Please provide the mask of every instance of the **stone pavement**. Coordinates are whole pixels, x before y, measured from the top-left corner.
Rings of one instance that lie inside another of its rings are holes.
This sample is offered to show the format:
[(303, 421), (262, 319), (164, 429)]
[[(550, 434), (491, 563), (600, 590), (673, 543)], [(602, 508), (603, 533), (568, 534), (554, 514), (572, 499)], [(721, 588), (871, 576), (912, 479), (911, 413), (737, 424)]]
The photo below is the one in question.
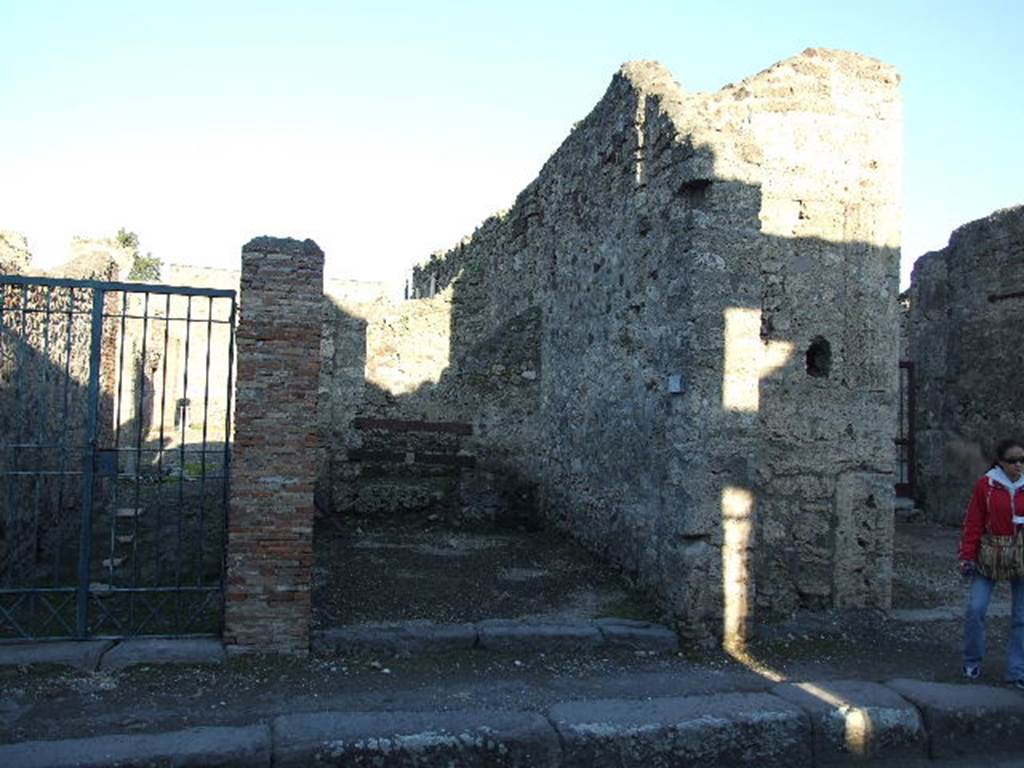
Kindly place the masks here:
[[(668, 696), (656, 684), (624, 691), (613, 686), (584, 697), (569, 695), (563, 700), (531, 699), (531, 686), (524, 683), (515, 708), (465, 706), (461, 708), (417, 706), (417, 698), (398, 695), (386, 709), (328, 708), (299, 712), (286, 702), (250, 721), (147, 733), (121, 732), (106, 725), (89, 737), (0, 744), (0, 766), (6, 768), (37, 766), (301, 766), (309, 765), (368, 766), (664, 766), (685, 765), (832, 766), (868, 761), (873, 765), (940, 765), (956, 759), (959, 766), (1024, 766), (1024, 692), (1004, 687), (897, 678), (880, 681), (837, 679), (751, 683), (752, 678), (737, 678), (718, 685), (712, 692)], [(135, 640), (0, 646), (0, 663), (27, 670), (36, 664), (65, 664), (93, 670), (120, 670), (139, 664), (217, 665), (226, 659), (217, 641)], [(571, 637), (585, 647), (593, 641), (593, 626), (546, 628), (520, 623), (507, 634), (518, 642), (517, 650), (563, 649)], [(419, 625), (420, 636), (465, 638), (465, 630)], [(648, 627), (659, 646), (645, 653), (665, 652), (664, 638)], [(396, 637), (416, 636), (404, 626)], [(387, 639), (386, 627), (374, 630)]]

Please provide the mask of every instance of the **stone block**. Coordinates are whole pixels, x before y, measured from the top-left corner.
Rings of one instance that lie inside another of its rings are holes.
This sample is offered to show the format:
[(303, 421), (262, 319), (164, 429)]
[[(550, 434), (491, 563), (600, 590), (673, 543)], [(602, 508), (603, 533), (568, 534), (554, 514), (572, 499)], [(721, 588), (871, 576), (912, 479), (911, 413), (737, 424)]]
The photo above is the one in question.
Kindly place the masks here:
[(104, 654), (100, 661), (99, 669), (105, 671), (115, 670), (135, 665), (187, 664), (192, 665), (219, 665), (224, 663), (226, 656), (224, 648), (219, 639), (142, 638), (126, 640), (118, 643)]
[(178, 766), (184, 767), (217, 766), (236, 766), (240, 768), (269, 768), (271, 764), (271, 749), (270, 730), (265, 726), (243, 727), (200, 727), (170, 733), (109, 735), (92, 738), (57, 741), (25, 742), (0, 746), (0, 764), (7, 768), (107, 768), (111, 766)]
[(929, 735), (930, 755), (933, 759), (956, 757), (975, 754), (1024, 753), (1024, 696), (1018, 691), (981, 685), (935, 683), (906, 679), (887, 681), (887, 686), (919, 708)]
[(45, 642), (26, 642), (0, 646), (0, 666), (24, 666), (40, 664), (50, 664), (65, 665), (88, 671), (98, 670), (102, 656), (115, 644), (111, 641), (105, 640), (89, 641)]
[(599, 647), (604, 641), (601, 631), (594, 625), (587, 623), (550, 623), (496, 619), (483, 621), (477, 624), (480, 647), (488, 650), (512, 652), (523, 651), (535, 652), (540, 651), (578, 651)]
[(594, 623), (603, 635), (604, 641), (607, 645), (624, 647), (636, 650), (671, 653), (679, 650), (679, 640), (677, 634), (667, 627), (655, 623), (614, 618), (597, 619)]
[(398, 653), (441, 653), (474, 648), (477, 642), (477, 630), (475, 625), (467, 623), (453, 624), (435, 624), (431, 622), (413, 621), (399, 623), (358, 625), (326, 630), (313, 635), (313, 651), (320, 654), (345, 653), (355, 650), (368, 650)]
[(567, 768), (666, 768), (679, 765), (732, 765), (791, 766), (812, 764), (811, 724), (804, 712), (796, 706), (770, 694), (729, 694), (638, 700), (603, 700), (558, 704), (548, 712), (563, 744), (563, 765)]
[(282, 768), (314, 765), (357, 767), (364, 766), (448, 765), (492, 767), (553, 768), (560, 764), (558, 739), (550, 724), (540, 715), (534, 713), (477, 711), (471, 712), (328, 712), (284, 716), (273, 720), (274, 765)]
[(922, 719), (916, 707), (890, 689), (878, 684), (858, 681), (830, 681), (818, 683), (791, 683), (773, 687), (772, 693), (802, 708), (813, 722), (815, 765), (833, 765), (854, 762), (889, 760), (896, 764), (910, 760), (927, 758), (927, 736)]

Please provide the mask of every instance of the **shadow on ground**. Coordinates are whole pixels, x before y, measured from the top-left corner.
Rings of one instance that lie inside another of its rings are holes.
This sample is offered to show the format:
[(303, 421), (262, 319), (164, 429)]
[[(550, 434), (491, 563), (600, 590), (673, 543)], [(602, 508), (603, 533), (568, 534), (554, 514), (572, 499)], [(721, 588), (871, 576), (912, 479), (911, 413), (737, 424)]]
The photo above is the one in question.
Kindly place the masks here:
[[(98, 733), (167, 731), (197, 725), (248, 724), (281, 714), (337, 709), (358, 711), (504, 709), (540, 711), (558, 702), (591, 698), (638, 698), (770, 689), (776, 680), (885, 680), (900, 677), (942, 682), (959, 682), (960, 610), (966, 587), (954, 576), (957, 530), (905, 523), (897, 529), (893, 612), (888, 616), (867, 612), (795, 617), (764, 627), (742, 661), (718, 648), (686, 646), (677, 654), (654, 654), (602, 647), (588, 653), (505, 654), (483, 650), (422, 657), (361, 654), (328, 658), (291, 659), (254, 655), (231, 659), (224, 666), (136, 666), (113, 672), (89, 672), (60, 667), (0, 667), (0, 743), (36, 739), (66, 739)], [(439, 534), (425, 526), (421, 535), (397, 541), (390, 529), (337, 530), (320, 555), (352, 556), (346, 565), (331, 564), (330, 579), (349, 579), (349, 595), (371, 572), (376, 583), (363, 586), (372, 597), (358, 600), (318, 590), (318, 622), (345, 615), (368, 620), (406, 609), (409, 616), (434, 609), (454, 619), (485, 605), (534, 615), (542, 610), (590, 616), (614, 606), (636, 609), (635, 596), (603, 572), (590, 571), (588, 557), (565, 549), (553, 538), (525, 550), (505, 538), (513, 533)], [(990, 658), (981, 683), (1001, 684), (1008, 627), (1005, 590), (1001, 586), (992, 609)], [(565, 585), (561, 595), (546, 583)], [(443, 576), (433, 568), (446, 562)], [(589, 584), (592, 596), (580, 596)]]
[(582, 621), (606, 617), (659, 620), (657, 608), (596, 559), (554, 532), (477, 526), (448, 527), (434, 521), (409, 518), (400, 522), (332, 518), (319, 521), (316, 531), (316, 566), (314, 574), (314, 626), (321, 629), (376, 622), (427, 620), (439, 623), (475, 622), (487, 619), (522, 619), (548, 621)]

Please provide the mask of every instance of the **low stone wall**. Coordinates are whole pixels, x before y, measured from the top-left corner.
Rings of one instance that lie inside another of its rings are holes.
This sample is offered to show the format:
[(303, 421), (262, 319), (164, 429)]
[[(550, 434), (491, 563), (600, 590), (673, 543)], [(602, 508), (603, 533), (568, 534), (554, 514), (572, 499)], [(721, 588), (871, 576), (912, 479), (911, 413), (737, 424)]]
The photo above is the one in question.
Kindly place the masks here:
[(917, 500), (929, 520), (950, 524), (961, 523), (974, 481), (989, 466), (995, 444), (1006, 435), (1024, 439), (1024, 403), (1018, 398), (1020, 370), (1024, 357), (1018, 342), (1024, 299), (1024, 280), (1019, 275), (1019, 266), (1024, 258), (1024, 205), (997, 212), (954, 230), (946, 248), (922, 256), (915, 264), (907, 297), (907, 356), (915, 365), (915, 464)]

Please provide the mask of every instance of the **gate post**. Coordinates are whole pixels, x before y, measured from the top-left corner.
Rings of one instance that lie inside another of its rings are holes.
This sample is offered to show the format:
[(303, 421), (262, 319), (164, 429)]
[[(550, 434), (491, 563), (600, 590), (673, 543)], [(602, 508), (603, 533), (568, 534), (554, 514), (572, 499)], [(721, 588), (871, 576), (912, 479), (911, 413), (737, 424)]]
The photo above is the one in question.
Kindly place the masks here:
[(305, 655), (309, 650), (314, 492), (317, 463), (317, 408), (323, 292), (323, 253), (313, 241), (259, 237), (243, 246), (237, 342), (237, 374), (234, 442), (228, 528), (225, 598), (225, 645), (232, 651), (256, 650)]

